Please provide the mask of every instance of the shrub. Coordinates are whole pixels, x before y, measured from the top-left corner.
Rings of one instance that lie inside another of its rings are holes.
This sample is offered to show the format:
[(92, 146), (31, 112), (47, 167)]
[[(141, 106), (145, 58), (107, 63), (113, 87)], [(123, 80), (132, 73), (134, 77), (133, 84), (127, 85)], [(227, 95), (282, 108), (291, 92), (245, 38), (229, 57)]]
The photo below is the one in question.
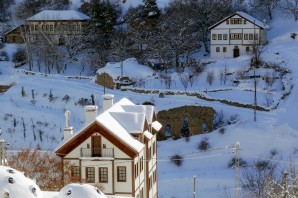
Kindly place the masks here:
[(198, 148), (200, 151), (205, 151), (209, 149), (210, 147), (210, 145), (208, 141), (208, 138), (203, 138), (200, 142)]
[(171, 158), (170, 158), (173, 163), (179, 167), (182, 165), (183, 161), (183, 156), (178, 154), (174, 154), (176, 155), (171, 156)]
[(79, 105), (83, 106), (90, 105), (91, 104), (89, 100), (90, 99), (84, 98), (80, 98), (76, 103), (75, 101), (75, 105), (79, 104)]
[(18, 63), (26, 61), (27, 58), (25, 50), (21, 48), (16, 49), (18, 50), (13, 54), (13, 58), (12, 61), (16, 63)]
[(9, 59), (8, 55), (6, 51), (2, 51), (0, 54), (0, 60), (3, 61), (9, 61)]
[(70, 99), (71, 98), (67, 95), (65, 95), (62, 99), (62, 101), (65, 101), (67, 103)]
[[(236, 158), (234, 157), (229, 161), (228, 166), (228, 168), (234, 168), (236, 164)], [(240, 167), (247, 167), (247, 162), (241, 158), (240, 159)]]
[(145, 101), (145, 103), (144, 101), (142, 105), (150, 105), (155, 106), (155, 104), (154, 103), (149, 101)]
[(225, 128), (220, 128), (218, 132), (223, 135), (225, 132)]

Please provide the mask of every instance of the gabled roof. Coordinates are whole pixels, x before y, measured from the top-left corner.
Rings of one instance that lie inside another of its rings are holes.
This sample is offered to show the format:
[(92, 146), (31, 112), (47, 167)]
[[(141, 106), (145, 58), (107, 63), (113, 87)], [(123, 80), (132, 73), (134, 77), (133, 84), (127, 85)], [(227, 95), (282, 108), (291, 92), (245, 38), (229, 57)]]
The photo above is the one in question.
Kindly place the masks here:
[(118, 121), (121, 126), (128, 132), (132, 134), (137, 133), (142, 133), (144, 128), (144, 125), (146, 121), (145, 114), (141, 113), (122, 112), (112, 112), (110, 113), (113, 118)]
[(144, 113), (146, 116), (147, 121), (150, 125), (153, 121), (154, 113), (154, 107), (151, 105), (122, 105), (122, 109), (123, 107), (124, 111), (129, 112), (133, 112)]
[(66, 21), (79, 20), (88, 20), (91, 18), (86, 15), (78, 11), (74, 10), (44, 10), (33, 16), (28, 18), (27, 21), (51, 21), (62, 20)]
[(237, 15), (256, 25), (257, 26), (262, 29), (268, 29), (269, 27), (269, 26), (264, 24), (264, 23), (248, 14), (241, 11), (238, 11), (233, 14), (221, 20), (208, 28), (211, 29), (212, 29), (228, 19), (236, 15)]
[(154, 112), (154, 107), (145, 105), (136, 105), (129, 100), (123, 97), (119, 102), (115, 103), (112, 107), (105, 111), (103, 113), (96, 117), (95, 121), (90, 124), (71, 137), (70, 139), (65, 140), (59, 145), (55, 151), (56, 154), (60, 156), (64, 156), (70, 152), (89, 137), (96, 132), (98, 132), (110, 141), (115, 143), (120, 146), (122, 150), (132, 157), (139, 152), (144, 148), (144, 144), (139, 141), (132, 136), (133, 133), (140, 133), (144, 132), (147, 128), (148, 123), (147, 119), (147, 115), (150, 117), (151, 123), (153, 118)]

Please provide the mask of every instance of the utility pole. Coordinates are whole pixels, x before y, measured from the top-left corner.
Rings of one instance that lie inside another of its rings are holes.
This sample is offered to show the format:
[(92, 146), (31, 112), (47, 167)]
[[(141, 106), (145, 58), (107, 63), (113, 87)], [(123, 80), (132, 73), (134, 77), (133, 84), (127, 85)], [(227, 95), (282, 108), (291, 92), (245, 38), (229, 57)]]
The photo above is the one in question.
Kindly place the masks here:
[(257, 103), (257, 95), (256, 88), (257, 82), (256, 81), (255, 68), (254, 70), (254, 122), (256, 122), (256, 117)]
[(194, 185), (193, 198), (196, 198), (196, 176), (194, 176)]
[(106, 73), (104, 71), (104, 93), (105, 95), (106, 83), (106, 78), (105, 80), (106, 76)]
[(5, 147), (6, 143), (5, 140), (1, 139), (0, 140), (0, 165), (3, 166), (5, 165), (5, 156), (6, 152), (5, 151)]
[(234, 148), (235, 152), (235, 182), (234, 180), (235, 184), (234, 188), (235, 194), (235, 198), (240, 198), (241, 190), (240, 172), (240, 143), (238, 142), (237, 141)]

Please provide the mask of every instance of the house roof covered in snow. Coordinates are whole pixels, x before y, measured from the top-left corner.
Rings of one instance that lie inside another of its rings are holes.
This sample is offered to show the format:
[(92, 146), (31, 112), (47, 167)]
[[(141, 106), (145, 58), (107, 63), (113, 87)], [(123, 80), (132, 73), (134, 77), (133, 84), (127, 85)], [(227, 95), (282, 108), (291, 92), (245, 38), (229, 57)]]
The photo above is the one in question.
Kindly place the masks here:
[(28, 18), (27, 21), (67, 21), (79, 20), (81, 21), (88, 20), (91, 18), (86, 15), (78, 11), (74, 10), (44, 10), (33, 16)]
[(248, 21), (254, 24), (262, 29), (268, 29), (269, 27), (269, 26), (252, 16), (246, 13), (241, 11), (238, 11), (233, 14), (221, 20), (208, 28), (211, 29), (212, 29), (228, 19), (236, 15), (240, 16), (240, 17), (244, 18)]
[[(132, 154), (140, 152), (144, 148), (144, 144), (137, 140), (132, 134), (141, 133), (147, 130), (148, 121), (147, 114), (149, 117), (151, 123), (153, 118), (154, 112), (154, 106), (136, 105), (126, 98), (122, 98), (119, 102), (116, 103), (110, 108), (95, 118), (95, 121), (90, 124), (80, 131), (74, 135), (69, 139), (65, 140), (59, 145), (55, 151), (59, 156), (63, 156), (63, 154), (66, 154), (71, 151), (71, 148), (67, 148), (71, 145), (75, 147), (76, 146), (87, 138), (93, 133), (92, 128), (99, 126), (106, 130), (107, 133), (118, 139), (120, 143), (128, 149), (127, 151)], [(74, 142), (75, 144), (71, 143)]]

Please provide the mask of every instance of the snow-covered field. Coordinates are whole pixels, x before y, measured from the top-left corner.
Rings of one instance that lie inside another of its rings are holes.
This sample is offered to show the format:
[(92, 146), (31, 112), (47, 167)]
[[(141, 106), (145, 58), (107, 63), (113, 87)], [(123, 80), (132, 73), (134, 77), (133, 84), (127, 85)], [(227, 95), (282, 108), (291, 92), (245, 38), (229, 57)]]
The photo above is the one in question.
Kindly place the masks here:
[[(267, 157), (272, 150), (276, 149), (278, 153), (280, 164), (286, 166), (291, 158), (297, 164), (298, 121), (297, 123), (298, 74), (297, 61), (298, 41), (289, 37), (291, 32), (298, 32), (297, 22), (286, 20), (273, 21), (269, 35), (270, 41), (263, 54), (263, 58), (268, 62), (279, 63), (293, 72), (286, 75), (282, 83), (278, 78), (269, 89), (262, 79), (258, 79), (257, 90), (257, 102), (259, 106), (270, 109), (278, 104), (277, 108), (270, 111), (258, 111), (256, 123), (253, 119), (253, 109), (236, 107), (221, 103), (217, 101), (212, 102), (185, 95), (167, 95), (163, 98), (159, 98), (157, 94), (141, 94), (129, 91), (114, 90), (106, 89), (107, 93), (114, 94), (116, 102), (125, 96), (135, 103), (142, 103), (146, 101), (153, 101), (158, 111), (185, 105), (211, 106), (218, 112), (223, 111), (225, 117), (228, 118), (233, 115), (238, 115), (238, 123), (226, 126), (224, 135), (216, 131), (210, 133), (191, 137), (189, 143), (183, 139), (158, 142), (158, 170), (159, 198), (168, 198), (172, 197), (181, 198), (193, 197), (193, 177), (196, 176), (197, 180), (196, 185), (197, 197), (224, 197), (226, 193), (233, 195), (234, 191), (234, 169), (228, 169), (227, 164), (234, 155), (233, 146), (236, 142), (240, 142), (240, 157), (248, 161)], [(70, 65), (63, 75), (38, 73), (35, 65), (32, 73), (26, 73), (27, 66), (15, 70), (12, 63), (2, 61), (0, 65), (0, 85), (13, 85), (8, 91), (0, 95), (0, 127), (2, 131), (0, 139), (5, 139), (14, 150), (22, 147), (39, 145), (43, 149), (54, 149), (61, 140), (65, 124), (64, 113), (66, 109), (71, 111), (71, 124), (77, 132), (84, 124), (83, 106), (79, 104), (80, 98), (86, 98), (91, 100), (91, 95), (96, 96), (96, 102), (100, 106), (104, 88), (94, 83), (94, 77), (78, 79), (72, 77), (79, 74), (80, 69), (76, 64)], [(240, 57), (236, 59), (211, 59), (207, 57), (194, 56), (205, 61), (215, 61), (207, 66), (204, 72), (198, 76), (197, 81), (192, 85), (184, 89), (178, 73), (172, 73), (173, 84), (170, 91), (181, 92), (198, 92), (208, 98), (231, 101), (246, 104), (253, 104), (253, 79), (240, 80), (238, 86), (233, 83), (238, 69), (249, 69), (249, 56)], [(168, 91), (159, 74), (152, 70), (136, 63), (134, 59), (129, 59), (124, 62), (124, 74), (144, 80), (145, 84), (139, 87), (130, 87), (136, 89), (142, 89)], [(99, 72), (109, 72), (115, 77), (120, 75), (120, 63), (110, 64)], [(220, 82), (218, 75), (224, 66), (233, 74), (229, 76), (226, 85)], [(197, 149), (198, 145), (202, 138), (207, 138), (211, 146), (211, 151), (202, 152)], [(179, 168), (168, 159), (175, 154), (181, 154), (184, 158), (183, 163)], [(211, 86), (206, 81), (207, 71), (214, 71), (215, 79)], [(16, 49), (16, 45), (6, 45), (4, 49), (11, 55)], [(292, 85), (294, 85), (290, 95), (281, 100), (284, 93), (289, 91)], [(261, 75), (268, 72), (258, 68), (255, 73)], [(267, 93), (273, 101), (268, 104), (268, 98)], [(48, 98), (51, 92), (54, 100)], [(250, 71), (247, 75), (252, 75)], [(24, 91), (22, 97), (22, 87)], [(66, 100), (66, 95), (70, 97)]]

